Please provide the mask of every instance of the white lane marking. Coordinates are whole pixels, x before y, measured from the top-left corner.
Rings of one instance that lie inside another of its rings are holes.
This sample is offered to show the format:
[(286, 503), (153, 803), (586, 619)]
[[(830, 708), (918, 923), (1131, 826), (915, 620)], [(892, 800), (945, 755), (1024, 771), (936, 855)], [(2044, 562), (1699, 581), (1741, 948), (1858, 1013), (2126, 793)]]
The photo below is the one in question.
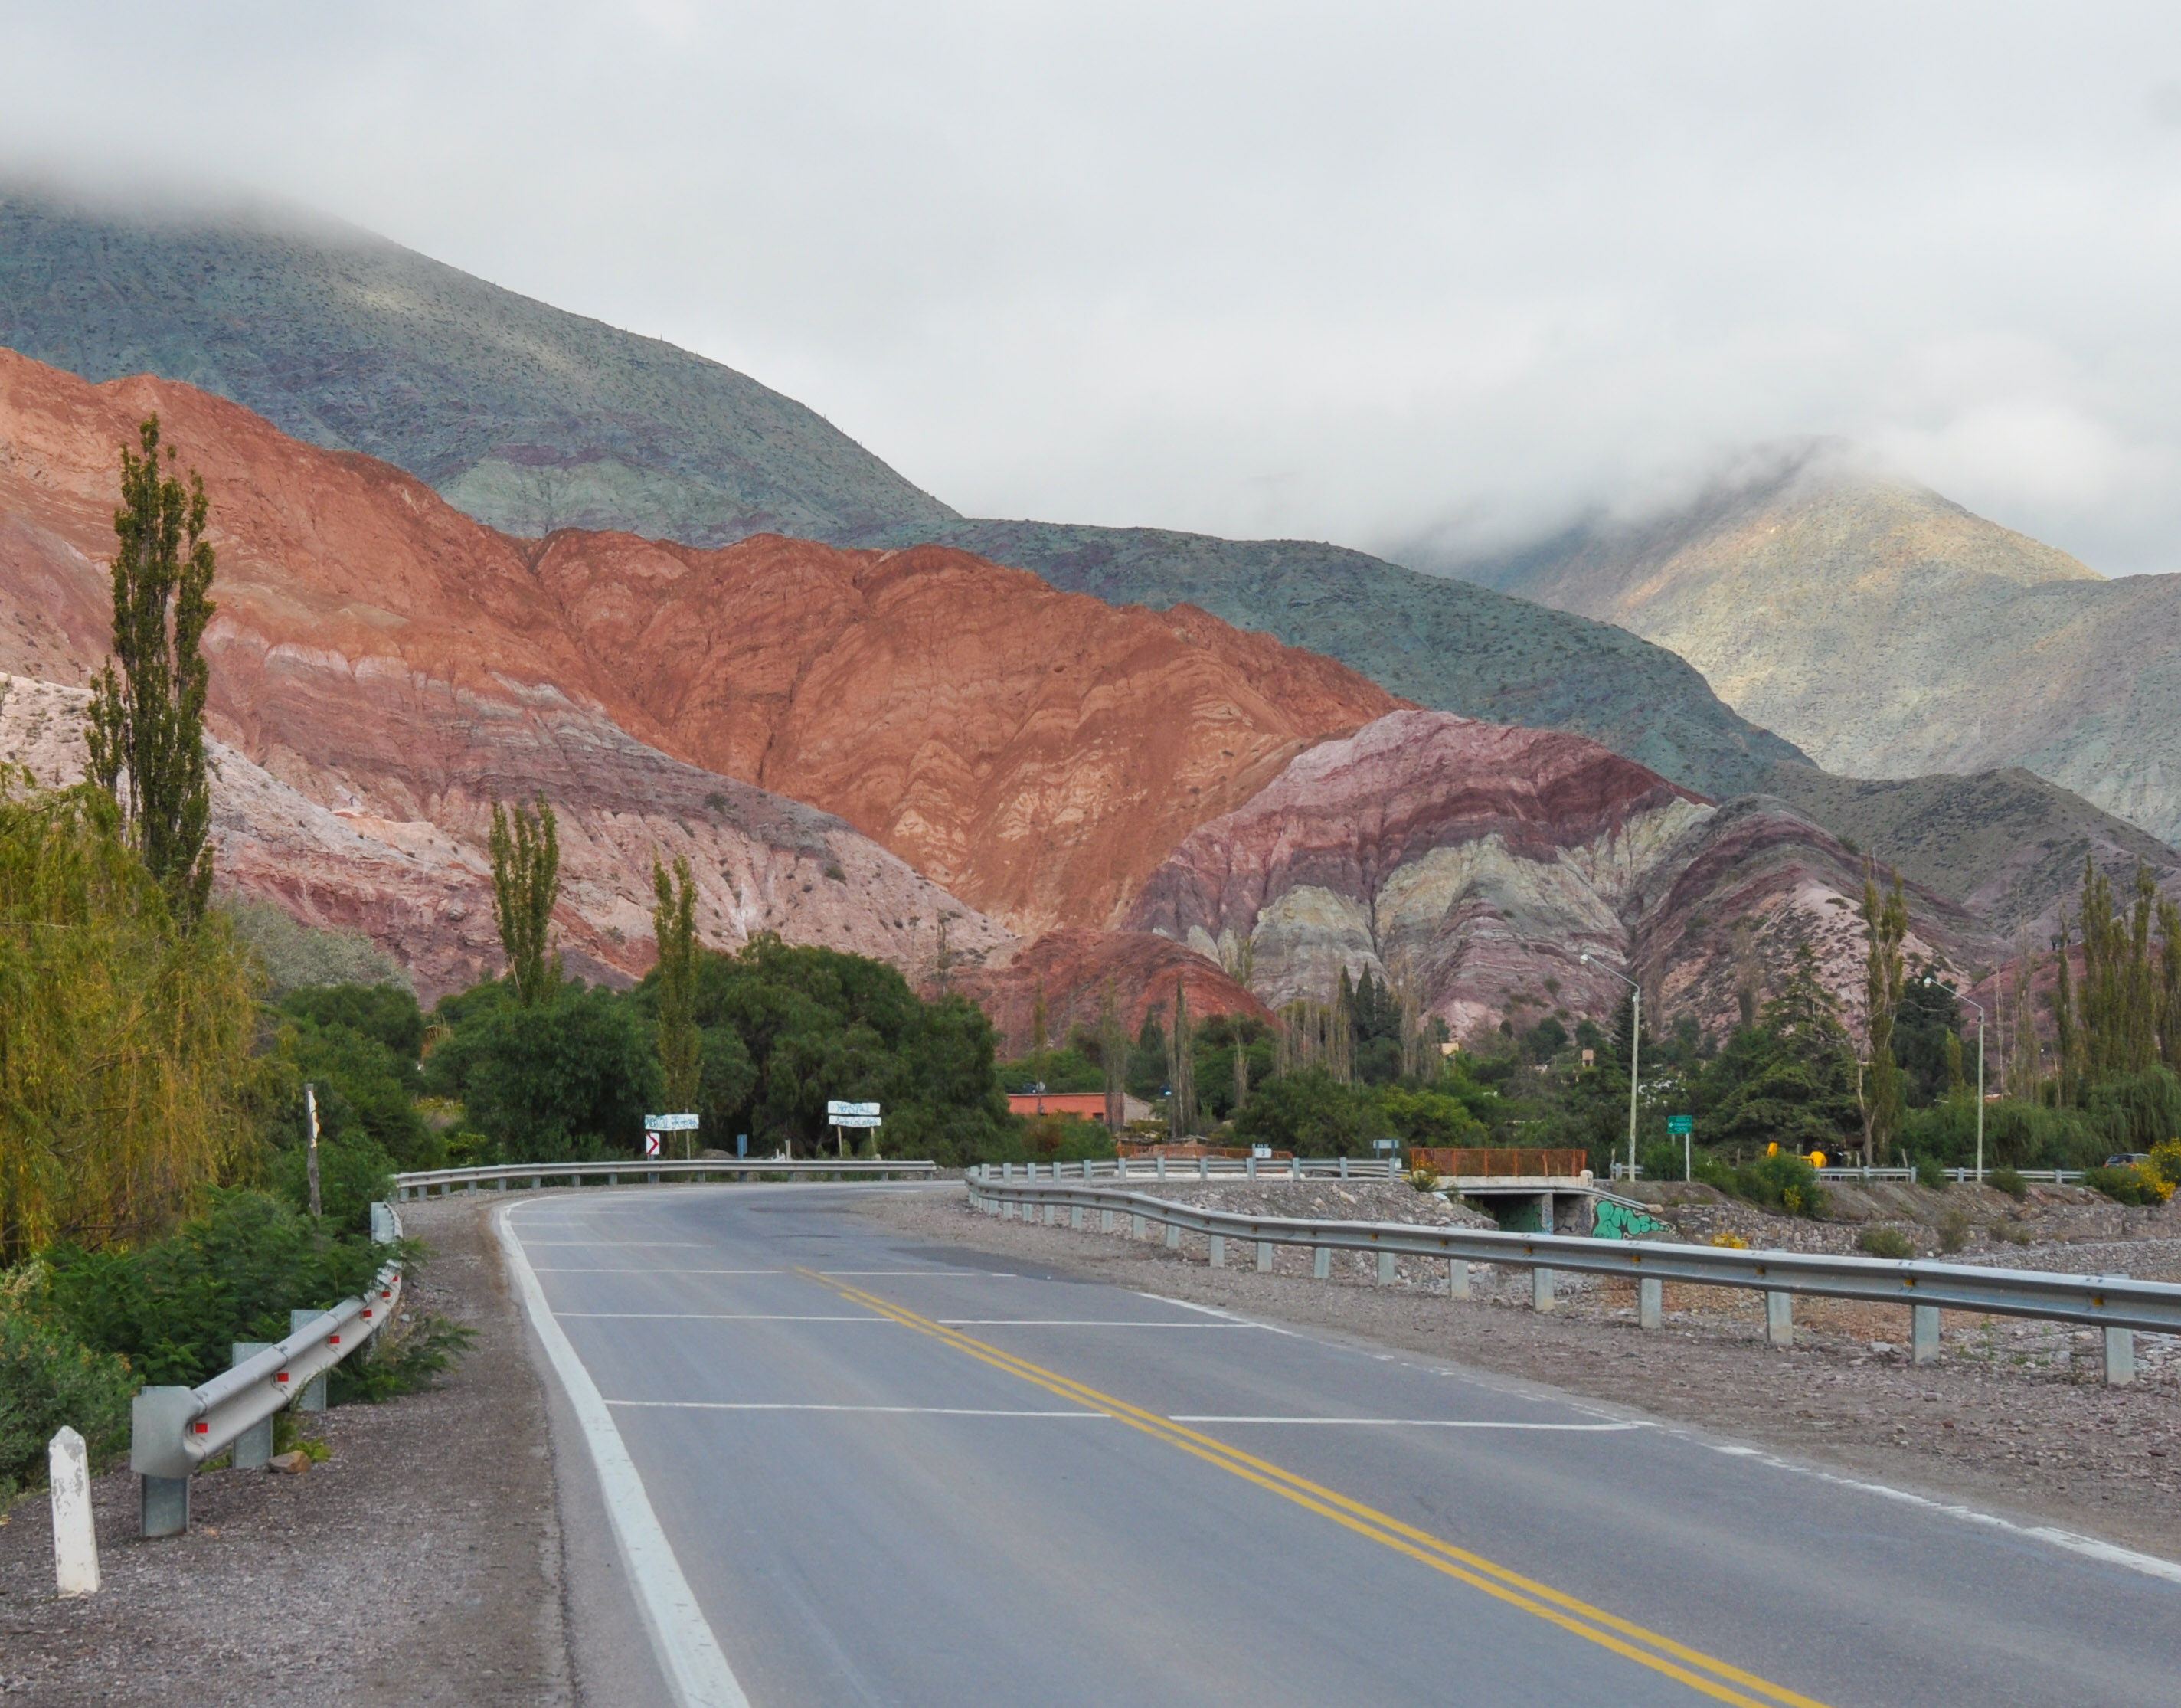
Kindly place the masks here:
[(535, 1273), (581, 1274), (641, 1274), (680, 1277), (694, 1275), (710, 1276), (742, 1276), (789, 1274), (792, 1271), (778, 1269), (681, 1269), (660, 1267), (553, 1266), (536, 1266)]
[(1254, 1322), (1114, 1322), (1109, 1318), (934, 1318), (934, 1321), (952, 1329), (1257, 1329)]
[(1930, 1511), (1963, 1521), (2035, 1539), (2085, 1556), (2170, 1582), (2181, 1583), (2181, 1564), (2053, 1527), (2021, 1524), (1958, 1504), (1936, 1501), (1887, 1485), (1851, 1478), (1778, 1458), (1761, 1449), (1729, 1443), (1704, 1441), (1701, 1444), (1727, 1456), (1751, 1459), (1771, 1468), (1805, 1474), (1831, 1484)]
[(1022, 1275), (1011, 1272), (994, 1272), (975, 1269), (959, 1270), (938, 1268), (931, 1269), (848, 1271), (826, 1269), (816, 1272), (823, 1275), (845, 1277), (870, 1277), (934, 1278), (956, 1280), (991, 1279), (1024, 1279)]
[(496, 1232), (531, 1319), (572, 1407), (591, 1452), (608, 1514), (635, 1596), (671, 1690), (682, 1708), (749, 1708), (748, 1701), (718, 1644), (668, 1542), (605, 1400), (546, 1303), (543, 1290), (503, 1208), (494, 1216)]
[(770, 1322), (853, 1323), (881, 1324), (897, 1326), (893, 1318), (874, 1314), (855, 1315), (820, 1315), (794, 1313), (700, 1313), (580, 1312), (562, 1311), (554, 1313), (562, 1319), (751, 1321)]
[(544, 1239), (527, 1241), (532, 1246), (640, 1248), (669, 1247), (689, 1249), (710, 1249), (706, 1242), (687, 1241), (618, 1240), (558, 1240)]
[(1033, 1410), (792, 1402), (716, 1402), (616, 1400), (604, 1402), (612, 1407), (679, 1409), (739, 1412), (813, 1412), (875, 1414), (1048, 1418), (1111, 1418), (1110, 1412), (1089, 1410)]
[(1189, 1423), (1235, 1424), (1323, 1425), (1382, 1428), (1428, 1428), (1582, 1433), (1610, 1433), (1656, 1427), (1641, 1423), (1567, 1423), (1490, 1420), (1386, 1418), (1333, 1417), (1200, 1415), (1174, 1414), (1168, 1421)]
[(1275, 1324), (1251, 1318), (1232, 1311), (1139, 1290), (1137, 1296), (1184, 1309), (1195, 1312), (1235, 1324), (1289, 1337), (1299, 1337), (1296, 1331)]

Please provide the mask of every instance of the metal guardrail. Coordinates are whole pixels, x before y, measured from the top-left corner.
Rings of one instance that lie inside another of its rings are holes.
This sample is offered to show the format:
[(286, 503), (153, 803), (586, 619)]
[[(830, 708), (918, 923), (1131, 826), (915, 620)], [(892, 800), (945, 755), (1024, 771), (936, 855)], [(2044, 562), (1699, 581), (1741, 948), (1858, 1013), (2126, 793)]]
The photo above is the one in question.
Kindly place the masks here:
[[(1913, 1183), (1919, 1177), (1916, 1169), (1909, 1167), (1864, 1167), (1851, 1165), (1828, 1165), (1814, 1170), (1820, 1181)], [(2040, 1184), (2076, 1184), (2084, 1180), (2084, 1171), (2065, 1169), (2022, 1169), (2015, 1171), (2024, 1182)], [(1957, 1184), (1977, 1181), (1977, 1171), (1972, 1167), (1952, 1167), (1940, 1170), (1943, 1178)], [(1639, 1164), (1632, 1169), (1625, 1162), (1615, 1161), (1612, 1166), (1612, 1179), (1642, 1180), (1647, 1179)], [(1670, 1174), (1656, 1178), (1666, 1184), (1681, 1184), (1681, 1177)], [(1997, 1168), (1987, 1167), (1982, 1179), (1987, 1184)]]
[(1406, 1167), (1396, 1159), (1372, 1158), (1281, 1158), (1184, 1157), (1141, 1157), (1132, 1158), (1094, 1158), (1083, 1161), (997, 1164), (1001, 1180), (1127, 1179), (1146, 1181), (1171, 1179), (1343, 1179), (1375, 1180), (1405, 1178)]
[[(277, 1411), (294, 1404), (317, 1410), (304, 1396), (323, 1392), (312, 1385), (364, 1345), (399, 1309), (403, 1276), (398, 1262), (388, 1262), (366, 1292), (295, 1323), (287, 1338), (240, 1357), (232, 1368), (197, 1387), (146, 1386), (132, 1401), (130, 1467), (140, 1477), (142, 1534), (149, 1537), (180, 1534), (189, 1524), (189, 1477), (206, 1459), (234, 1447), (257, 1430), (256, 1463), (263, 1463), (271, 1451), (270, 1419)], [(398, 1214), (387, 1204), (372, 1205), (373, 1239), (385, 1244), (401, 1237)]]
[(650, 1158), (583, 1163), (505, 1164), (396, 1174), (393, 1178), (399, 1202), (447, 1195), (459, 1188), (472, 1191), (483, 1186), (505, 1191), (511, 1181), (539, 1190), (548, 1180), (565, 1180), (571, 1186), (602, 1176), (609, 1186), (620, 1185), (624, 1175), (656, 1185), (665, 1176), (705, 1179), (715, 1175), (744, 1180), (785, 1175), (798, 1178), (930, 1178), (938, 1166), (930, 1160), (741, 1158), (686, 1159)]
[(1380, 1281), (1394, 1280), (1394, 1258), (1404, 1255), (1445, 1260), (1452, 1296), (1467, 1296), (1470, 1263), (1505, 1264), (1532, 1272), (1533, 1304), (1550, 1309), (1553, 1272), (1562, 1269), (1634, 1280), (1638, 1285), (1638, 1320), (1645, 1329), (1661, 1326), (1663, 1285), (1667, 1281), (1748, 1289), (1766, 1295), (1768, 1336), (1775, 1345), (1792, 1344), (1792, 1299), (1797, 1293), (1910, 1307), (1912, 1358), (1919, 1364), (1936, 1357), (1941, 1308), (2083, 1324), (2105, 1330), (2106, 1380), (2117, 1385), (2132, 1379), (2134, 1330), (2181, 1334), (2181, 1285), (2112, 1276), (2085, 1276), (1939, 1263), (1408, 1224), (1243, 1215), (1186, 1206), (1117, 1189), (1006, 1179), (986, 1168), (971, 1171), (965, 1181), (971, 1200), (991, 1213), (1017, 1215), (1041, 1206), (1048, 1225), (1065, 1208), (1077, 1228), (1095, 1210), (1105, 1233), (1125, 1213), (1136, 1238), (1152, 1223), (1166, 1227), (1169, 1246), (1187, 1233), (1209, 1239), (1212, 1263), (1223, 1267), (1227, 1240), (1253, 1243), (1260, 1270), (1271, 1268), (1273, 1248), (1286, 1244), (1315, 1251), (1314, 1274), (1328, 1278), (1327, 1254), (1341, 1250), (1376, 1252)]

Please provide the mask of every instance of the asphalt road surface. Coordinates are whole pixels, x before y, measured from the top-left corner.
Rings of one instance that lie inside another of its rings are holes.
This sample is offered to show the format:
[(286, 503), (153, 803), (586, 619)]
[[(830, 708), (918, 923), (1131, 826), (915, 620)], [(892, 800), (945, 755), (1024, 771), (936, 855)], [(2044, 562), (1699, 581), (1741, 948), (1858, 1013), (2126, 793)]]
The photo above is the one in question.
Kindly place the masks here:
[(852, 1213), (861, 1188), (781, 1186), (568, 1193), (511, 1205), (506, 1222), (558, 1329), (570, 1395), (594, 1387), (590, 1435), (609, 1506), (650, 1509), (621, 1533), (664, 1653), (707, 1650), (682, 1674), (687, 1700), (759, 1704), (1300, 1704), (1653, 1705), (2170, 1705), (2181, 1700), (2181, 1583), (1517, 1382), (892, 1237)]

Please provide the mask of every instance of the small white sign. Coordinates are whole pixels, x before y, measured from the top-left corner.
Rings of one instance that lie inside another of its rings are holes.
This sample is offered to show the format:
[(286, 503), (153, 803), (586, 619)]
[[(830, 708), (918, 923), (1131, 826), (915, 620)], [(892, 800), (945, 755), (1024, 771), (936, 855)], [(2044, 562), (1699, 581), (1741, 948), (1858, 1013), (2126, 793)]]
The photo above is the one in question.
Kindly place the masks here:
[(1254, 1144), (1251, 1148), (1251, 1158), (1257, 1159), (1270, 1159), (1273, 1154), (1273, 1147), (1268, 1144)]
[(652, 1131), (697, 1130), (699, 1125), (699, 1116), (693, 1113), (647, 1114), (643, 1124), (647, 1130)]
[(648, 1158), (659, 1158), (661, 1152), (661, 1140), (659, 1132), (653, 1131), (646, 1133), (644, 1145), (644, 1155)]
[(881, 1117), (875, 1114), (836, 1114), (829, 1117), (829, 1125), (843, 1128), (879, 1128), (882, 1124)]
[[(827, 1106), (829, 1120), (842, 1117), (868, 1116), (877, 1117), (881, 1114), (881, 1105), (877, 1102), (855, 1102), (829, 1100)], [(838, 1121), (837, 1124), (847, 1125), (847, 1121)]]

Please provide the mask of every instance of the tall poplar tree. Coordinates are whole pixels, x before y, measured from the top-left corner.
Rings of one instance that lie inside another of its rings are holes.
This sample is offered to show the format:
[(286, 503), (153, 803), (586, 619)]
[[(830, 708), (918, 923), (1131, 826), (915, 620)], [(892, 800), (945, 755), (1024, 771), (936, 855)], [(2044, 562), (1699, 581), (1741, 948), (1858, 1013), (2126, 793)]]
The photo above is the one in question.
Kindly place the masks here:
[(530, 1008), (551, 998), (562, 981), (560, 957), (550, 939), (550, 923), (559, 890), (557, 821), (542, 791), (535, 798), (535, 816), (517, 804), (511, 812), (494, 800), (489, 845), (493, 865), (495, 915), (507, 965), (505, 976), (521, 1005)]
[(1902, 1075), (1891, 1046), (1901, 1000), (1904, 975), (1902, 948), (1908, 925), (1905, 898), (1897, 871), (1894, 873), (1890, 891), (1882, 897), (1876, 884), (1875, 868), (1866, 864), (1862, 911), (1869, 937), (1866, 991), (1867, 1056), (1859, 1090), (1866, 1160), (1875, 1164), (1897, 1130), (1902, 1104)]
[(208, 846), (209, 794), (202, 730), (208, 677), (201, 640), (215, 607), (207, 594), (216, 571), (213, 549), (205, 539), (209, 504), (200, 475), (192, 468), (186, 486), (175, 471), (175, 451), (166, 447), (166, 473), (162, 474), (160, 428), (155, 413), (137, 429), (142, 456), (121, 447), (121, 506), (113, 513), (117, 547), (112, 567), (112, 654), (93, 682), (86, 735), (91, 776), (121, 808), (124, 836), (163, 890), (178, 918), (186, 923), (201, 917), (209, 899), (213, 858)]
[[(677, 854), (671, 876), (654, 855), (654, 933), (660, 958), (655, 1030), (667, 1109), (685, 1114), (695, 1110), (701, 1073), (701, 1040), (695, 1018), (698, 946), (694, 925), (694, 886), (687, 858)], [(685, 1133), (685, 1151), (691, 1143)]]

